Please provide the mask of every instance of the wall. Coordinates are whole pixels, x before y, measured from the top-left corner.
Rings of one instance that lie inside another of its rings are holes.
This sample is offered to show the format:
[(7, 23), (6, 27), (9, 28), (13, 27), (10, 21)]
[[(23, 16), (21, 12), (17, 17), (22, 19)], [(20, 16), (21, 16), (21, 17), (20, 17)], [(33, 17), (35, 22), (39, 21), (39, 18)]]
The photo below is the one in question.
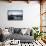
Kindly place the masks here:
[[(5, 2), (1, 1), (0, 2), (0, 27), (4, 28), (7, 27), (23, 27), (21, 28), (26, 27), (26, 28), (29, 27), (31, 28), (33, 26), (40, 26), (40, 5), (36, 0), (35, 2), (31, 1), (28, 5), (27, 3), (23, 1), (24, 2), (17, 1), (19, 2), (15, 1), (14, 3), (14, 1), (11, 3), (7, 2), (3, 1)], [(23, 10), (23, 20), (21, 21), (8, 21), (8, 17), (7, 12), (9, 10)]]

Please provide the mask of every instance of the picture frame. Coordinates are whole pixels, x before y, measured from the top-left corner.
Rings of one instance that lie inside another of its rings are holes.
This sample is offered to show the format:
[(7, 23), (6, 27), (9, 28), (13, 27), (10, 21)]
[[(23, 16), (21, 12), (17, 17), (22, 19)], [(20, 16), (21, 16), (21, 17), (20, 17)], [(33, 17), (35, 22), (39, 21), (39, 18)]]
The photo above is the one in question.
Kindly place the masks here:
[(23, 10), (8, 10), (8, 20), (23, 20)]

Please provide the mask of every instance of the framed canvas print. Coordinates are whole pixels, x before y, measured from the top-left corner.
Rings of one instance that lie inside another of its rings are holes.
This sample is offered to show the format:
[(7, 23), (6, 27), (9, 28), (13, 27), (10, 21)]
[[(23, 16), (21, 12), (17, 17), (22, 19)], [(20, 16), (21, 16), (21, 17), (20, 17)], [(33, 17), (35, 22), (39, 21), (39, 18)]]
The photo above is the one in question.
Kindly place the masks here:
[(23, 10), (8, 10), (8, 20), (23, 20)]

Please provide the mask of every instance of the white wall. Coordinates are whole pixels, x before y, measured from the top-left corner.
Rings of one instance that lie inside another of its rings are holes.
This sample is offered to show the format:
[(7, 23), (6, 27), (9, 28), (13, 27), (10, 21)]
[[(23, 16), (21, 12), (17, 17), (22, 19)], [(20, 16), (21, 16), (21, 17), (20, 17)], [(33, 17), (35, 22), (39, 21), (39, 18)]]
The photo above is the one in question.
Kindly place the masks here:
[[(19, 2), (21, 1), (17, 2), (17, 1), (11, 3), (0, 1), (0, 27), (4, 28), (5, 27), (30, 27), (31, 28), (33, 26), (40, 26), (40, 4), (39, 3), (34, 1), (33, 3), (33, 1), (28, 4), (25, 2)], [(8, 21), (8, 19), (7, 15), (8, 17), (7, 12), (9, 10), (23, 10), (23, 20), (21, 21)]]

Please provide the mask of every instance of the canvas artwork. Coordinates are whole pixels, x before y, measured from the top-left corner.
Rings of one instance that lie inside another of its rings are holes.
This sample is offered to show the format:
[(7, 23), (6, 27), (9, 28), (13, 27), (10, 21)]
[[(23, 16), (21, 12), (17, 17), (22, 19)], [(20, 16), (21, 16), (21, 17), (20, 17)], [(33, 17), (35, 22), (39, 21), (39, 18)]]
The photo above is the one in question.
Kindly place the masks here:
[(8, 20), (23, 20), (23, 10), (8, 10)]

